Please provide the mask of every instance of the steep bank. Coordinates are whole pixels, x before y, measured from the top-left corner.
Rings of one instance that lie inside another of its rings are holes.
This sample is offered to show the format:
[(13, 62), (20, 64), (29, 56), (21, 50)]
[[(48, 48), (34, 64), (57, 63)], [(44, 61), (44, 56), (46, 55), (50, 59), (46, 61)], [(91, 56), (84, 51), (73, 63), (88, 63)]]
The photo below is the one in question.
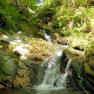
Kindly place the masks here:
[[(93, 81), (94, 77), (94, 73), (93, 62), (94, 64), (93, 59), (94, 59), (93, 54), (94, 53), (93, 50), (93, 45), (91, 43), (93, 43), (93, 39), (92, 42), (90, 41), (89, 40), (87, 44), (86, 45), (86, 49), (85, 47), (82, 51), (81, 47), (80, 49), (81, 45), (79, 46), (76, 45), (76, 47), (73, 47), (71, 46), (67, 48), (63, 51), (63, 54), (66, 56), (62, 59), (69, 60), (70, 58), (72, 59), (72, 63), (71, 67), (72, 67), (70, 71), (72, 72), (72, 80), (73, 78), (77, 86), (78, 87), (83, 90), (85, 91), (86, 90), (92, 92), (94, 92), (93, 85), (94, 87), (94, 82), (93, 84), (94, 80)], [(88, 46), (90, 47), (87, 47)]]

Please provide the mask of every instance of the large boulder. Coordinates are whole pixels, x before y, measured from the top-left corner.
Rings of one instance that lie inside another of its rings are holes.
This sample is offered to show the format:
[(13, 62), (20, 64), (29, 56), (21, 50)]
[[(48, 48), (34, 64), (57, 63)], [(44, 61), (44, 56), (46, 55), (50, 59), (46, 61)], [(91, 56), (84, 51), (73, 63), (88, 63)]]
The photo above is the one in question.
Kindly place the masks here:
[(11, 45), (9, 45), (9, 49), (13, 51), (14, 52), (18, 52), (20, 54), (20, 58), (21, 60), (25, 60), (29, 59), (33, 61), (36, 61), (36, 63), (44, 61), (44, 59), (48, 58), (48, 57), (52, 56), (53, 52), (55, 48), (54, 46), (44, 40), (40, 38), (37, 38), (25, 37), (23, 42), (22, 38), (21, 40), (20, 38), (14, 39), (8, 43)]
[(94, 54), (93, 50), (93, 46), (90, 45), (91, 41), (89, 44), (89, 48), (87, 48), (83, 51), (81, 51), (78, 49), (79, 50), (69, 47), (65, 49), (64, 49), (63, 53), (66, 55), (65, 59), (67, 59), (67, 60), (71, 58), (72, 60), (71, 65), (72, 69), (71, 69), (73, 77), (72, 75), (72, 80), (73, 78), (77, 86), (78, 87), (83, 90), (87, 90), (91, 92), (94, 92), (93, 85), (94, 87), (94, 55), (92, 54)]

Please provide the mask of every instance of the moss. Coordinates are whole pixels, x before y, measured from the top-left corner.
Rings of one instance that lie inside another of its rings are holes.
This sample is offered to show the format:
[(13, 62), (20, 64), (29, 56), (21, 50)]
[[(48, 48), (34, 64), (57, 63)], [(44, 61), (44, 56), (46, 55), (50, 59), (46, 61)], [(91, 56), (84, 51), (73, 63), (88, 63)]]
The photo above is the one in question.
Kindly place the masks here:
[(0, 51), (1, 52), (3, 53), (1, 54), (0, 55), (0, 66), (1, 72), (2, 70), (5, 75), (9, 75), (14, 76), (16, 73), (16, 66), (13, 61), (9, 56), (8, 54), (1, 50)]
[(28, 70), (22, 69), (18, 69), (17, 74), (14, 81), (13, 82), (13, 86), (17, 88), (22, 87), (28, 86), (30, 83), (30, 72), (29, 74), (30, 70), (26, 69)]
[[(36, 16), (31, 13), (29, 13), (28, 8), (32, 8), (33, 9), (38, 8), (35, 6), (36, 2), (35, 0), (28, 0), (30, 1), (20, 0), (19, 2), (15, 2), (15, 0), (12, 1), (10, 0), (11, 1), (7, 0), (2, 1), (2, 0), (0, 2), (0, 32), (11, 34), (11, 33), (13, 34), (15, 32), (19, 31), (23, 30), (22, 31), (27, 33), (28, 31), (29, 33), (33, 31), (33, 30), (36, 31), (38, 30), (34, 28), (37, 28), (37, 24), (35, 20), (36, 20)], [(28, 28), (23, 28), (26, 27)]]
[(87, 73), (94, 76), (94, 72), (90, 67), (88, 63), (86, 63), (84, 64), (85, 72), (86, 73)]
[(75, 71), (76, 72), (78, 76), (82, 76), (83, 71), (81, 70), (85, 70), (83, 68), (83, 63), (78, 59), (73, 59), (72, 62), (72, 66)]
[(30, 45), (28, 49), (32, 52), (31, 53), (30, 56), (27, 57), (32, 57), (30, 58), (36, 61), (40, 61), (45, 59), (44, 58), (51, 56), (53, 52), (54, 48), (55, 47), (51, 45), (45, 41), (41, 39), (37, 38), (31, 38), (28, 40)]

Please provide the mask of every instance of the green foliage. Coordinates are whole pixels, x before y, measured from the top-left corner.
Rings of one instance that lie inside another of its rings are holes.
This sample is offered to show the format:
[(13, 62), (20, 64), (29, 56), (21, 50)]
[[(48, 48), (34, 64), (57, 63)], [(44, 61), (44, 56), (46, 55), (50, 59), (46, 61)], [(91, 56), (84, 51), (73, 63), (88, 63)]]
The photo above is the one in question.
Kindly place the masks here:
[(36, 0), (17, 0), (19, 1), (18, 4), (20, 6), (24, 6), (22, 7), (27, 6), (31, 8), (35, 8)]
[(39, 26), (41, 27), (42, 25), (42, 28), (45, 28), (45, 24), (46, 26), (51, 20), (52, 22), (52, 18), (55, 14), (55, 7), (58, 6), (57, 0), (45, 0), (43, 5), (38, 7), (37, 12), (38, 16), (37, 16), (39, 20)]
[[(33, 29), (37, 27), (36, 26), (35, 24), (37, 24), (36, 16), (32, 13), (30, 13), (28, 9), (32, 9), (31, 10), (36, 8), (35, 4), (36, 4), (35, 0), (17, 0), (20, 2), (15, 2), (15, 0), (13, 0), (13, 2), (10, 0), (0, 0), (0, 31), (4, 33), (11, 33), (11, 31), (14, 32), (20, 31), (22, 30), (23, 32), (27, 32), (26, 31), (30, 33), (32, 31), (37, 29)], [(27, 27), (26, 29), (24, 28), (26, 25)]]
[[(9, 5), (7, 2), (3, 4), (2, 3), (1, 1), (0, 4), (1, 2), (0, 11), (1, 22), (0, 23), (1, 23), (1, 27), (3, 27), (5, 29), (16, 29), (16, 24), (20, 17), (19, 13), (14, 6)], [(3, 2), (4, 2), (4, 1), (3, 0)]]
[[(49, 31), (52, 31), (60, 33), (62, 35), (66, 36), (73, 35), (78, 33), (78, 35), (82, 34), (83, 37), (83, 33), (80, 32), (88, 33), (92, 31), (94, 23), (93, 25), (93, 9), (94, 9), (91, 4), (89, 3), (94, 1), (90, 0), (74, 0), (70, 2), (69, 0), (58, 0), (60, 1), (54, 0), (45, 0), (44, 4), (43, 5), (39, 7), (38, 12), (38, 19), (39, 17), (41, 27), (44, 28)], [(49, 23), (51, 23), (50, 27), (49, 24)]]
[[(75, 30), (77, 33), (77, 28), (79, 32), (89, 32), (93, 26), (91, 22), (91, 18), (93, 19), (93, 16), (92, 16), (94, 8), (92, 7), (93, 5), (93, 0), (74, 0), (70, 2), (69, 0), (44, 0), (44, 1), (43, 5), (39, 6), (37, 6), (36, 0), (4, 0), (0, 0), (0, 31), (3, 32), (9, 32), (9, 33), (18, 31), (22, 31), (32, 35), (35, 36), (39, 33), (37, 32), (41, 30), (39, 29), (45, 29), (49, 31), (52, 31), (60, 33), (62, 35), (71, 35)], [(74, 25), (69, 26), (71, 22)], [(51, 23), (50, 25), (49, 27), (49, 23)], [(90, 21), (89, 23), (87, 22), (89, 21)], [(86, 20), (88, 19), (88, 21)], [(75, 29), (76, 27), (76, 30)]]

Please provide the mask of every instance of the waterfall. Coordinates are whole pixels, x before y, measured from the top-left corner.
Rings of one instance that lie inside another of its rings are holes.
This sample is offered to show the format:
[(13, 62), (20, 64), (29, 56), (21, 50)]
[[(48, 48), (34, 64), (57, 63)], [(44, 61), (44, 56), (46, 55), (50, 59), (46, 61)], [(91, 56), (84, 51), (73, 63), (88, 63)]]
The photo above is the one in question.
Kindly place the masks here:
[(65, 72), (63, 73), (60, 72), (60, 59), (62, 55), (62, 50), (59, 48), (58, 50), (57, 48), (52, 58), (51, 59), (46, 61), (42, 66), (42, 68), (45, 66), (47, 66), (47, 70), (46, 68), (44, 78), (42, 82), (43, 83), (39, 86), (39, 90), (40, 88), (44, 89), (45, 87), (45, 89), (50, 88), (51, 89), (56, 88), (54, 89), (58, 88), (56, 89), (62, 88), (66, 88), (66, 83), (69, 72), (69, 70), (71, 65), (71, 61), (73, 60), (69, 59), (68, 61), (65, 69)]
[(45, 31), (44, 29), (43, 31), (42, 31), (47, 42), (52, 43), (51, 38)]
[(71, 65), (72, 59), (69, 59), (68, 61), (65, 69), (65, 73), (61, 75), (60, 76), (59, 80), (58, 81), (57, 86), (61, 87), (63, 87), (61, 86), (66, 87), (66, 82), (68, 75), (70, 71), (71, 70), (69, 70)]
[[(60, 59), (58, 58), (60, 58), (62, 54), (62, 50), (56, 50), (55, 54), (54, 55), (47, 63), (48, 63), (47, 70), (46, 69), (45, 75), (43, 80), (42, 85), (47, 85), (54, 86), (56, 80), (58, 79), (59, 73), (60, 64), (58, 63)], [(58, 61), (58, 62), (57, 63), (57, 61)]]
[[(52, 57), (51, 57), (47, 60), (48, 59), (45, 60), (41, 67), (42, 68), (42, 72), (39, 73), (43, 73), (43, 70), (44, 72), (45, 70), (44, 75), (41, 85), (39, 85), (37, 89), (41, 90), (40, 89), (40, 88), (42, 89), (46, 88), (45, 89), (49, 88), (47, 89), (51, 88), (49, 89), (56, 88), (54, 89), (59, 88), (66, 88), (66, 84), (67, 78), (70, 72), (70, 68), (72, 59), (69, 59), (66, 65), (65, 72), (63, 73), (61, 73), (60, 68), (62, 62), (63, 64), (63, 60), (61, 63), (62, 51), (64, 47), (63, 46), (59, 46), (59, 44), (57, 48), (56, 46), (56, 49)], [(47, 41), (48, 42), (52, 44), (51, 37), (44, 31), (46, 30), (41, 31), (44, 33), (44, 36)], [(46, 70), (45, 68), (46, 65)]]

